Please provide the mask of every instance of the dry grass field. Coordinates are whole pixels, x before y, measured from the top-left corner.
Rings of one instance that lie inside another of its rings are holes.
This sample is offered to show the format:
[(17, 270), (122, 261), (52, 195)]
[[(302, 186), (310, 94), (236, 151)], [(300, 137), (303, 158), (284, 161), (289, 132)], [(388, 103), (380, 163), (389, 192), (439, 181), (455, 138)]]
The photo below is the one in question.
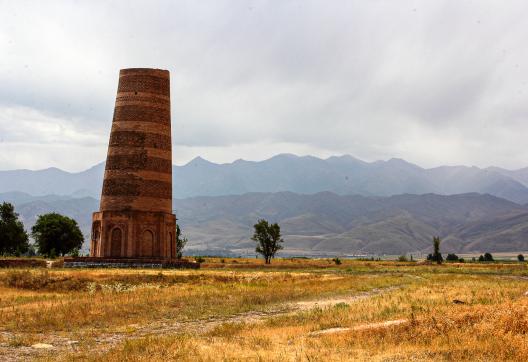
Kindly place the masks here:
[(386, 261), (345, 261), (339, 266), (328, 260), (280, 259), (265, 267), (260, 260), (227, 258), (223, 260), (209, 258), (200, 270), (46, 269), (0, 269), (0, 360), (162, 361), (171, 360), (214, 361), (340, 361), (344, 360), (395, 361), (420, 360), (525, 360), (528, 353), (528, 270), (525, 264), (512, 263), (476, 264), (471, 263), (435, 265)]

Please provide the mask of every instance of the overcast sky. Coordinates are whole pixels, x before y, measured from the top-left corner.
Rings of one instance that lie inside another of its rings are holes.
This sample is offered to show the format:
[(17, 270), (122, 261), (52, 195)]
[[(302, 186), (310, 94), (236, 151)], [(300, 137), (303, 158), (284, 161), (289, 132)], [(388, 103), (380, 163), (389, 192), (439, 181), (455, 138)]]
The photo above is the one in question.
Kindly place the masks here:
[(128, 67), (157, 67), (171, 71), (171, 82), (174, 164), (183, 164), (198, 155), (215, 162), (229, 162), (237, 159), (260, 160), (279, 153), (322, 156), (348, 154), (369, 161), (399, 157), (426, 167), (459, 164), (516, 168), (528, 166), (528, 5), (527, 1), (374, 1), (306, 1), (234, 1), (42, 1), (0, 0), (0, 169), (57, 167), (76, 172), (105, 160), (119, 70)]

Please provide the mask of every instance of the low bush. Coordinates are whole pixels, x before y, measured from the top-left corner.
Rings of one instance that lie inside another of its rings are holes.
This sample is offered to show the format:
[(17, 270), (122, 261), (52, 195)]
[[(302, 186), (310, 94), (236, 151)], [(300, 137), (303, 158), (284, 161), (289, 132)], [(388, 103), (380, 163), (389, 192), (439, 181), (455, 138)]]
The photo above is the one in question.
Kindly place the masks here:
[(46, 268), (46, 261), (42, 259), (28, 258), (5, 258), (0, 260), (0, 268)]
[(446, 261), (450, 261), (455, 262), (459, 261), (459, 257), (456, 254), (452, 253), (453, 254), (448, 254), (446, 258)]
[(87, 279), (68, 276), (52, 276), (47, 270), (39, 272), (21, 271), (14, 270), (16, 271), (10, 271), (5, 274), (2, 281), (6, 286), (19, 289), (38, 290), (65, 291), (78, 291), (86, 289), (89, 281)]
[(485, 255), (480, 255), (478, 259), (479, 262), (490, 262), (494, 261), (492, 254), (488, 253), (483, 254)]

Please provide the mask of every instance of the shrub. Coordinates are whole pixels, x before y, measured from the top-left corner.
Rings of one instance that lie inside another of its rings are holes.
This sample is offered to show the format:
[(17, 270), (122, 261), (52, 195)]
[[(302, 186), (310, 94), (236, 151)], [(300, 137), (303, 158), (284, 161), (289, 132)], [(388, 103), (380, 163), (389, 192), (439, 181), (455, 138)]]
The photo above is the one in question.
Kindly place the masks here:
[(48, 271), (37, 272), (21, 271), (10, 271), (6, 273), (3, 282), (10, 287), (20, 289), (41, 290), (64, 291), (73, 291), (86, 290), (88, 283), (88, 279), (66, 276), (56, 276), (52, 277)]
[(342, 264), (341, 260), (337, 257), (335, 258), (332, 259), (332, 260), (336, 265), (340, 265)]
[(398, 257), (398, 261), (403, 262), (407, 262), (408, 260), (408, 258), (404, 255), (402, 255)]
[(459, 257), (456, 254), (452, 253), (453, 254), (448, 254), (446, 258), (446, 261), (459, 261)]
[(183, 237), (181, 230), (178, 224), (176, 226), (176, 255), (177, 259), (181, 259), (183, 255), (183, 250), (188, 242), (188, 239), (185, 237)]
[(439, 258), (440, 262), (440, 264), (443, 260), (443, 256), (441, 254), (437, 254), (436, 256), (433, 254), (428, 254), (427, 259), (429, 261), (433, 261), (438, 263), (438, 259), (436, 258)]
[(201, 263), (205, 262), (205, 259), (203, 257), (199, 256), (197, 256), (196, 258), (195, 256), (195, 261), (199, 263)]
[(523, 254), (519, 254), (517, 257), (517, 260), (520, 262), (524, 262), (525, 260), (524, 256)]
[(37, 290), (42, 288), (50, 281), (49, 273), (46, 271), (38, 273), (33, 273), (25, 271), (11, 271), (5, 274), (5, 284), (10, 287), (14, 288), (23, 289), (32, 289)]

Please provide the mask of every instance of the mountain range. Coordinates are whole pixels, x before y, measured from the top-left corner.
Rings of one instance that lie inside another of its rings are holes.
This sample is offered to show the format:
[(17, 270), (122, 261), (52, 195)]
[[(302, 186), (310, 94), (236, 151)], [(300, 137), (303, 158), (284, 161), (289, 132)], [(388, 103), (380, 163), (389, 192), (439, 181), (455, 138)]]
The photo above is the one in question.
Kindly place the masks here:
[[(287, 191), (303, 194), (311, 194), (328, 191), (340, 195), (389, 196), (403, 194), (418, 194), (433, 193), (441, 195), (448, 195), (474, 192), (492, 195), (521, 204), (528, 204), (528, 168), (516, 170), (508, 170), (496, 167), (482, 168), (463, 166), (444, 166), (426, 169), (400, 159), (392, 159), (385, 161), (365, 162), (350, 156), (336, 156), (325, 159), (308, 156), (301, 157), (288, 154), (282, 154), (263, 161), (248, 161), (240, 160), (224, 164), (216, 164), (199, 157), (182, 166), (173, 166), (173, 197), (180, 198), (204, 196), (240, 195), (251, 192), (273, 193)], [(88, 196), (99, 199), (104, 171), (104, 162), (81, 172), (71, 173), (55, 168), (34, 171), (26, 170), (0, 171), (0, 192), (18, 191), (38, 196), (49, 195), (64, 195), (76, 197)]]
[[(473, 193), (447, 196), (431, 194), (417, 195), (405, 194), (387, 197), (352, 195), (339, 195), (329, 192), (310, 194), (300, 194), (289, 192), (273, 193), (248, 193), (241, 195), (215, 196), (204, 196), (173, 200), (173, 204), (183, 232), (190, 239), (185, 253), (204, 255), (254, 255), (254, 242), (250, 240), (253, 225), (260, 217), (279, 223), (285, 240), (283, 255), (343, 255), (358, 254), (377, 255), (381, 254), (430, 253), (432, 236), (439, 235), (442, 239), (442, 252), (515, 252), (528, 250), (528, 207), (490, 195)], [(73, 217), (78, 221), (86, 239), (84, 251), (88, 251), (91, 213), (99, 207), (99, 201), (91, 197), (74, 198), (70, 196), (33, 196), (20, 192), (0, 193), (0, 201), (13, 202), (27, 229), (31, 227), (39, 214), (53, 211)]]
[[(464, 166), (444, 166), (426, 169), (400, 159), (391, 159), (387, 161), (365, 162), (349, 156), (323, 158), (281, 154), (264, 161), (257, 162), (240, 160), (225, 164), (215, 164), (199, 157), (182, 166), (173, 166), (173, 206), (183, 230), (189, 239), (188, 252), (198, 254), (240, 255), (253, 253), (254, 244), (250, 239), (252, 226), (260, 217), (280, 223), (286, 241), (284, 253), (293, 255), (394, 254), (414, 252), (425, 253), (430, 250), (432, 236), (442, 236), (444, 250), (454, 252), (517, 251), (528, 250), (528, 168), (515, 170), (492, 167), (484, 169)], [(92, 212), (97, 210), (104, 171), (104, 162), (81, 172), (71, 173), (55, 168), (36, 171), (24, 170), (0, 171), (0, 201), (13, 202), (28, 230), (40, 214), (53, 211), (76, 218), (88, 241)], [(83, 250), (89, 249), (87, 241)]]

